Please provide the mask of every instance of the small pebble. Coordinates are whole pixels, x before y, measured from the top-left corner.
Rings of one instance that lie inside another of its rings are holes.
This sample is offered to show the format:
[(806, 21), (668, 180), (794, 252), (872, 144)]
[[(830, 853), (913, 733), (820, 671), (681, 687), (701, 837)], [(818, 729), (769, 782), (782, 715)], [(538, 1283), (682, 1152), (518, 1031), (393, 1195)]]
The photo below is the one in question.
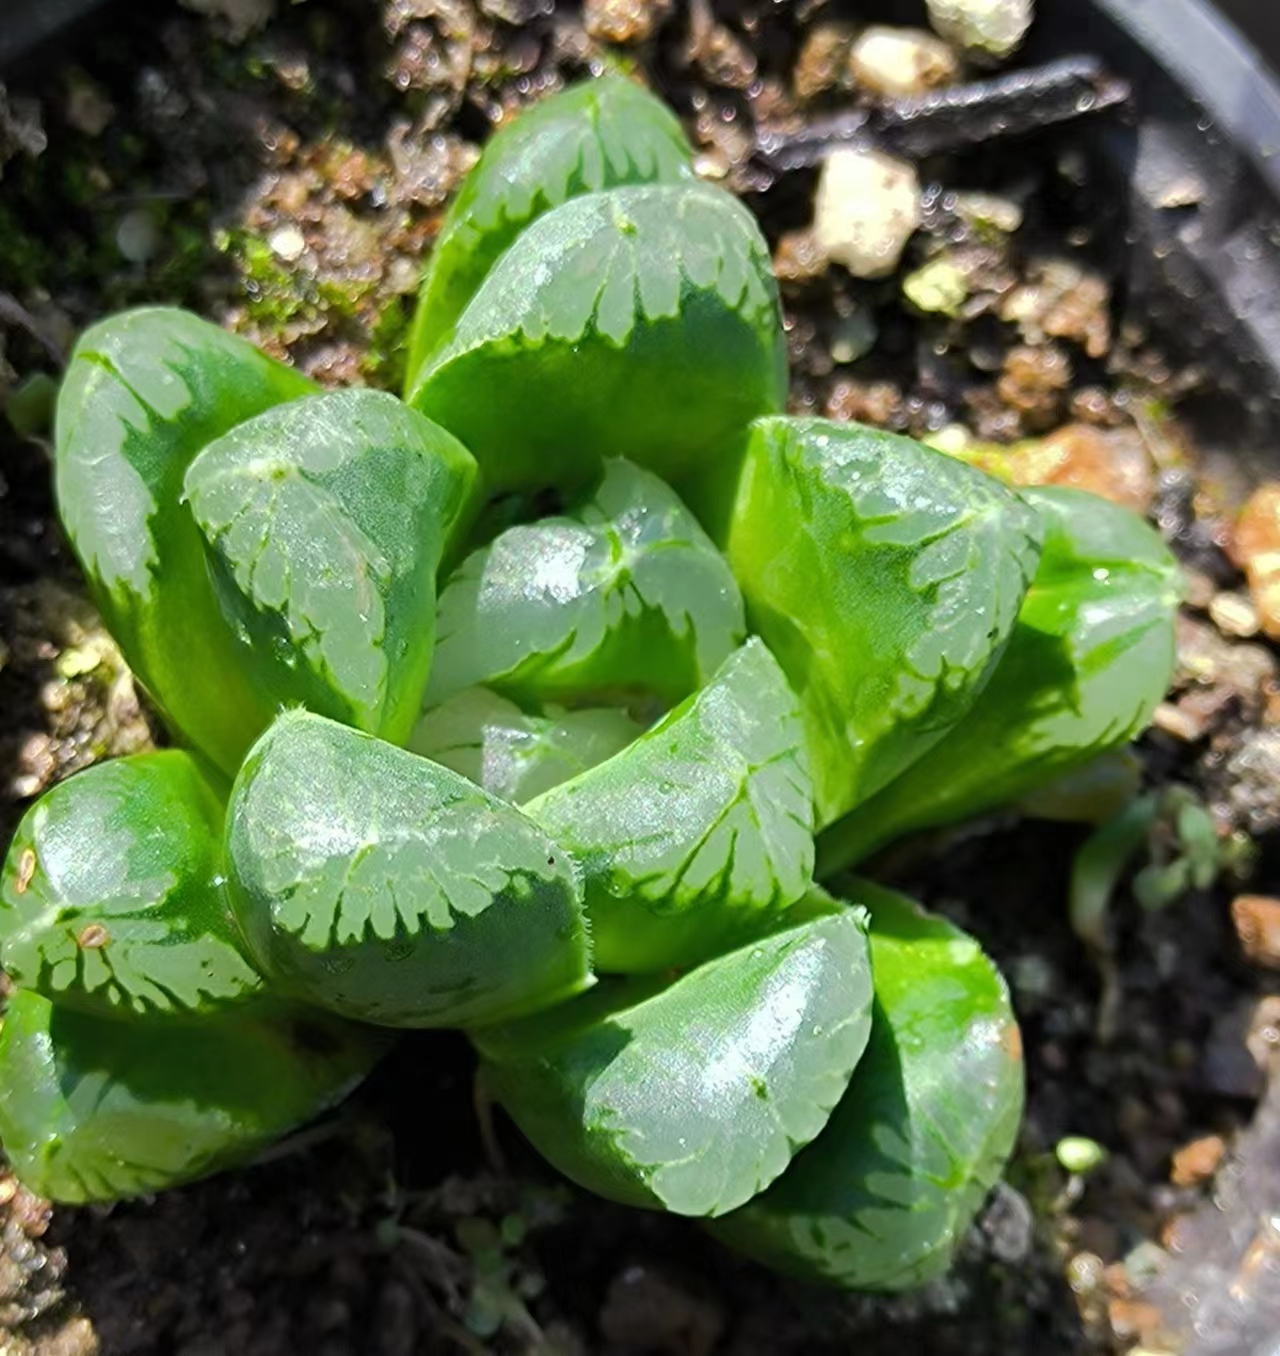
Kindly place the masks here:
[(939, 35), (963, 49), (976, 60), (999, 62), (1009, 57), (1020, 45), (1034, 18), (1033, 0), (926, 0), (930, 23)]
[(1229, 636), (1246, 638), (1256, 635), (1260, 626), (1260, 619), (1257, 611), (1249, 598), (1239, 593), (1221, 592), (1214, 596), (1208, 606), (1209, 615), (1220, 631)]
[(960, 64), (948, 44), (924, 30), (873, 25), (862, 32), (854, 43), (849, 56), (849, 71), (858, 86), (875, 94), (892, 98), (912, 95), (957, 82)]
[(583, 13), (584, 26), (588, 34), (596, 40), (616, 44), (630, 44), (644, 41), (652, 35), (659, 20), (666, 15), (668, 5), (660, 0), (595, 0), (586, 0)]
[(140, 208), (127, 213), (118, 224), (115, 237), (117, 247), (120, 253), (128, 262), (141, 265), (149, 261), (155, 254), (160, 242), (160, 233), (149, 211)]
[(1178, 1186), (1196, 1186), (1212, 1178), (1226, 1152), (1225, 1141), (1219, 1135), (1208, 1135), (1189, 1142), (1173, 1154), (1170, 1176), (1171, 1183)]
[(982, 192), (955, 192), (952, 209), (956, 215), (977, 230), (989, 229), (1004, 234), (1013, 234), (1021, 228), (1024, 218), (1023, 210), (1018, 203), (1008, 198)]
[(907, 300), (920, 311), (957, 317), (969, 294), (967, 281), (963, 271), (951, 260), (944, 255), (929, 262), (903, 279), (902, 290)]
[(1242, 948), (1247, 958), (1254, 964), (1273, 969), (1280, 969), (1280, 899), (1254, 895), (1241, 895), (1234, 900), (1231, 907), (1232, 920)]
[(1066, 392), (1071, 383), (1073, 372), (1071, 361), (1066, 352), (1057, 345), (1047, 344), (1041, 346), (1023, 345), (1012, 347), (1005, 356), (997, 386), (997, 392), (1002, 402), (1020, 413), (1028, 430), (1042, 433), (1060, 420)]
[(858, 307), (850, 315), (837, 318), (832, 327), (829, 344), (831, 356), (836, 363), (847, 364), (855, 362), (873, 349), (878, 339), (878, 328), (873, 314), (866, 308)]
[(1227, 760), (1224, 770), (1227, 800), (1240, 825), (1256, 835), (1280, 826), (1280, 729), (1247, 730)]
[(854, 38), (854, 29), (847, 23), (833, 22), (817, 24), (808, 33), (802, 46), (793, 71), (792, 82), (796, 97), (803, 102), (808, 102), (833, 89), (843, 89), (848, 86), (849, 54)]
[(915, 167), (876, 151), (844, 147), (832, 153), (823, 164), (815, 200), (814, 235), (827, 257), (844, 265), (855, 277), (878, 278), (894, 272), (907, 242), (921, 221), (921, 189)]
[(306, 241), (300, 229), (292, 224), (280, 228), (273, 232), (268, 242), (272, 253), (285, 262), (290, 263), (296, 262), (306, 250)]
[(774, 273), (780, 283), (802, 283), (821, 276), (827, 271), (829, 260), (811, 230), (796, 230), (784, 234), (779, 238), (774, 257)]
[[(1143, 514), (1151, 504), (1154, 486), (1153, 472), (1144, 443), (1131, 429), (1101, 430), (1093, 425), (1069, 424), (1039, 442), (1022, 446), (1013, 453), (1015, 479), (1022, 483), (1066, 486), (1086, 490)], [(1035, 379), (1048, 384), (1048, 392), (1061, 374), (1055, 369), (1044, 371), (1006, 365), (1005, 382), (1022, 381), (1027, 400), (1031, 402)], [(1042, 353), (1046, 350), (1013, 350), (1014, 353)]]
[(1236, 525), (1233, 554), (1237, 563), (1245, 572), (1251, 596), (1258, 613), (1261, 627), (1270, 638), (1280, 639), (1280, 484), (1271, 483), (1260, 487), (1248, 501)]

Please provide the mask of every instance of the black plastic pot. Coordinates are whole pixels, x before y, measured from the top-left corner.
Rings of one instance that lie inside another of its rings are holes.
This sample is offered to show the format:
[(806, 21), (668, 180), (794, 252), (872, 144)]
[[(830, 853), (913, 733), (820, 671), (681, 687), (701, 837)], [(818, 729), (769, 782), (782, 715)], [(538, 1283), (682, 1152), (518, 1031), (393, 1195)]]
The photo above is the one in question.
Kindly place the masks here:
[(54, 37), (78, 19), (103, 4), (105, 0), (4, 0), (4, 7), (0, 17), (0, 74), (15, 66), (19, 59)]
[[(1274, 449), (1280, 433), (1280, 82), (1256, 49), (1205, 0), (1042, 0), (1027, 57), (1042, 60), (1068, 51), (1095, 53), (1134, 86), (1135, 115), (1128, 123), (1112, 123), (1100, 139), (1103, 153), (1128, 197), (1125, 279), (1126, 320), (1147, 324), (1161, 341), (1207, 367), (1223, 396), (1206, 422), (1210, 442), (1247, 458), (1268, 454), (1274, 474)], [(1280, 9), (1270, 0), (1237, 0), (1234, 9), (1275, 30)]]

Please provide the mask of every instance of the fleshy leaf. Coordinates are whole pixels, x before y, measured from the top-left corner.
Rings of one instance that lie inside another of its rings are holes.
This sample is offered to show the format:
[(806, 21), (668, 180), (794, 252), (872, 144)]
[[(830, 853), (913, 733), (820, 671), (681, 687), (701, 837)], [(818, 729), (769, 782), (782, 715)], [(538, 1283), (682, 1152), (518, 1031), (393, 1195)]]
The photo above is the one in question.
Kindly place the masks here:
[(510, 528), (464, 561), (442, 591), (428, 701), (432, 705), (467, 687), (483, 683), (525, 702), (584, 700), (653, 693), (668, 707), (704, 683), (746, 636), (742, 598), (730, 570), (690, 512), (659, 478), (623, 460), (610, 460), (595, 495), (575, 514)]
[(690, 964), (739, 941), (805, 894), (813, 868), (812, 793), (798, 704), (779, 666), (762, 642), (755, 638), (726, 661), (711, 682), (634, 743), (604, 763), (532, 801), (526, 808), (581, 864), (597, 967), (606, 971), (636, 972)]
[(77, 344), (59, 394), (56, 427), (56, 476), (59, 511), (108, 626), (132, 668), (176, 730), (205, 751), (229, 776), (271, 714), (244, 671), (245, 646), (223, 615), (211, 587), (203, 543), (188, 511), (180, 504), (183, 476), (191, 460), (207, 443), (268, 408), (313, 392), (317, 388), (300, 374), (265, 357), (246, 342), (189, 313), (171, 309), (143, 309), (116, 315), (88, 329)]
[(530, 222), (570, 198), (624, 184), (693, 181), (692, 152), (677, 121), (666, 105), (629, 79), (608, 74), (551, 96), (524, 112), (489, 139), (482, 156), (467, 177), (436, 238), (421, 290), (411, 338), (407, 371), (409, 385), (424, 361), (448, 334), (494, 263)]
[(254, 678), (276, 707), (297, 703), (396, 742), (406, 738), (417, 717), (431, 662), (436, 599), (435, 578), (442, 554), (469, 505), (476, 464), (456, 439), (386, 393), (356, 389), (307, 398), (263, 413), (205, 447), (185, 475), (186, 497), (213, 556), (215, 584), (226, 611), (246, 635)]
[(110, 1017), (208, 1016), (260, 996), (261, 978), (246, 959), (220, 884), (223, 806), (188, 753), (166, 751), (114, 759), (93, 767), (53, 787), (25, 815), (9, 851), (0, 888), (0, 964), (15, 983), (87, 1013)]
[(274, 1141), (344, 1098), (371, 1066), (383, 1048), (367, 1031), (312, 1013), (267, 1018), (225, 1017), (188, 1024), (107, 1022), (55, 1004), (32, 992), (22, 990), (11, 997), (0, 1033), (0, 1141), (17, 1177), (36, 1194), (70, 1205), (147, 1194), (247, 1162)]
[(860, 882), (854, 893), (870, 907), (875, 1003), (869, 1045), (828, 1125), (771, 1187), (741, 1208), (708, 1226), (717, 1237), (775, 1269), (852, 1289), (903, 1291), (945, 1272), (957, 1243), (999, 1176), (1015, 1141), (1023, 1102), (1022, 1044), (1003, 980), (974, 940), (941, 918), (930, 917), (902, 897)]
[(406, 745), (410, 750), (454, 770), (500, 799), (519, 805), (615, 755), (644, 731), (622, 708), (606, 707), (532, 715), (488, 688), (476, 687), (462, 691), (424, 715)]
[(699, 184), (628, 186), (569, 200), (533, 222), (490, 270), (444, 346), (423, 365), (411, 393), (411, 404), (455, 433), (473, 451), (490, 492), (592, 484), (604, 456), (625, 456), (672, 480), (736, 451), (751, 418), (782, 408), (786, 391), (785, 357), (774, 276), (767, 246), (748, 210), (722, 190)]
[(348, 1017), (390, 1026), (458, 1026), (524, 1012), (578, 993), (590, 983), (588, 948), (578, 887), (569, 857), (524, 815), (443, 766), (318, 716), (295, 712), (281, 717), (252, 750), (232, 791), (227, 838), (233, 908), (254, 959), (268, 979), (285, 992)]
[(974, 706), (940, 743), (843, 822), (830, 828), (823, 849), (825, 868), (847, 865), (901, 834), (958, 820), (1011, 802), (1092, 761), (1103, 752), (1128, 742), (1145, 728), (1171, 680), (1174, 658), (1174, 615), (1181, 585), (1177, 564), (1154, 530), (1131, 511), (1083, 491), (1049, 488), (1022, 492), (1044, 525), (1044, 545), (1037, 572), (1004, 655)]
[(606, 980), (592, 993), (554, 1012), (472, 1034), (482, 1056), (482, 1079), (530, 1140), (558, 1169), (583, 1186), (615, 1201), (696, 1216), (716, 1216), (734, 1209), (776, 1179), (797, 1149), (819, 1133), (865, 1047), (870, 1023), (871, 984), (863, 919), (847, 911), (789, 929), (717, 958), (663, 987), (657, 980)]
[(805, 418), (770, 418), (757, 421), (752, 430), (728, 530), (727, 553), (747, 601), (749, 620), (774, 651), (801, 699), (817, 796), (819, 825), (827, 824), (871, 795), (935, 744), (966, 712), (988, 679), (1012, 629), (1037, 560), (1040, 530), (1037, 515), (1014, 494), (984, 474), (907, 439), (857, 425)]

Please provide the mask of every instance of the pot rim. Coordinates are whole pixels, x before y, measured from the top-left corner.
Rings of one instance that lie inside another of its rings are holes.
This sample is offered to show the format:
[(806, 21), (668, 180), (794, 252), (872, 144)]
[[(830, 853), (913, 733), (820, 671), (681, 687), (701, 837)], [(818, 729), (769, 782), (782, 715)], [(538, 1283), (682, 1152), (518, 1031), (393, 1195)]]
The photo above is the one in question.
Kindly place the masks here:
[(1263, 179), (1280, 199), (1280, 79), (1235, 23), (1205, 0), (1091, 0), (1094, 6), (1124, 29), (1212, 118), (1233, 143), (1247, 156)]

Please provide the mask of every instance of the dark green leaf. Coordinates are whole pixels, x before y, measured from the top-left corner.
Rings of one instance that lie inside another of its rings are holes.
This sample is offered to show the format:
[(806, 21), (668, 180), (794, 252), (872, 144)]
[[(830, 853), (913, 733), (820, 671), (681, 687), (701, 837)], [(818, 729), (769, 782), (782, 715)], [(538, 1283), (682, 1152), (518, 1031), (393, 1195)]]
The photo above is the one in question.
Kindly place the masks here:
[(356, 389), (308, 398), (265, 412), (207, 446), (186, 471), (186, 498), (212, 553), (220, 599), (247, 639), (245, 662), (275, 707), (297, 703), (398, 743), (407, 736), (417, 718), (432, 658), (438, 563), (468, 505), (476, 464), (456, 439), (385, 393)]
[(0, 1133), (6, 1157), (21, 1182), (38, 1195), (70, 1204), (109, 1200), (158, 1191), (247, 1161), (276, 1140), (343, 1098), (369, 1069), (382, 1048), (366, 1031), (314, 1014), (270, 1018), (225, 1017), (191, 1024), (106, 1022), (53, 1004), (33, 992), (19, 992), (10, 1000), (0, 1035)]
[(643, 727), (618, 707), (590, 708), (576, 711), (554, 710), (544, 715), (532, 715), (485, 687), (468, 688), (424, 714), (406, 747), (465, 776), (499, 798), (519, 805), (611, 757), (643, 733)]
[(295, 712), (281, 717), (251, 751), (233, 790), (227, 818), (232, 903), (253, 956), (268, 979), (298, 997), (352, 1018), (393, 1026), (458, 1026), (515, 1014), (564, 999), (590, 984), (587, 941), (578, 887), (569, 857), (527, 817), (443, 766), (318, 716)]
[(945, 1271), (958, 1241), (1001, 1172), (1016, 1138), (1023, 1100), (1021, 1043), (1004, 984), (975, 941), (941, 918), (929, 918), (907, 899), (862, 883), (854, 893), (871, 908), (871, 957), (876, 986), (870, 1043), (826, 1129), (767, 1191), (710, 1227), (717, 1237), (776, 1269), (852, 1289), (901, 1290), (921, 1284)]
[(699, 469), (735, 449), (750, 418), (782, 408), (786, 391), (785, 358), (774, 277), (767, 247), (750, 212), (728, 194), (707, 185), (622, 187), (569, 200), (532, 223), (491, 269), (444, 346), (425, 363), (414, 384), (410, 403), (458, 435), (475, 454), (489, 490), (584, 486), (594, 481), (604, 456), (625, 456), (670, 479)]
[(11, 980), (68, 1006), (104, 1017), (205, 1016), (259, 996), (262, 980), (246, 960), (220, 883), (223, 806), (188, 753), (167, 751), (111, 760), (83, 772), (49, 790), (24, 817), (9, 851), (0, 892), (0, 961)]
[(1173, 674), (1174, 616), (1181, 585), (1177, 564), (1154, 530), (1129, 510), (1081, 491), (1055, 488), (1024, 491), (1023, 496), (1042, 518), (1044, 545), (1037, 574), (1020, 612), (1008, 649), (972, 709), (941, 742), (824, 838), (824, 868), (845, 865), (904, 833), (955, 821), (1012, 802), (1135, 737), (1147, 725)]
[(662, 102), (625, 77), (608, 75), (555, 94), (524, 112), (494, 135), (457, 195), (435, 242), (419, 298), (407, 366), (409, 384), (427, 357), (445, 339), (494, 263), (530, 222), (570, 198), (624, 184), (692, 181), (691, 150), (674, 116)]
[(556, 1167), (580, 1184), (613, 1200), (690, 1215), (715, 1216), (735, 1208), (776, 1179), (796, 1150), (819, 1133), (865, 1047), (870, 1020), (871, 987), (863, 919), (847, 912), (805, 923), (709, 962), (664, 988), (655, 980), (603, 981), (595, 992), (549, 1014), (472, 1034), (482, 1054), (482, 1077), (528, 1138)]
[(726, 552), (747, 600), (749, 618), (780, 660), (802, 702), (821, 826), (860, 803), (916, 760), (964, 715), (987, 680), (1011, 632), (1038, 556), (1039, 519), (1017, 496), (980, 472), (910, 440), (860, 426), (806, 418), (768, 418), (754, 424), (731, 516)]
[(580, 862), (598, 969), (635, 972), (690, 964), (741, 940), (805, 894), (813, 868), (812, 791), (798, 705), (776, 661), (761, 641), (755, 638), (723, 664), (711, 683), (669, 714), (659, 725), (608, 761), (530, 802), (528, 812)]
[(242, 340), (190, 314), (169, 308), (126, 312), (91, 327), (77, 343), (59, 395), (56, 426), (56, 472), (60, 514), (114, 638), (174, 729), (203, 749), (230, 776), (271, 713), (243, 670), (244, 646), (234, 629), (225, 621), (211, 587), (203, 543), (188, 511), (179, 504), (186, 467), (205, 444), (266, 409), (316, 390), (306, 377), (270, 360)]
[(623, 460), (609, 460), (600, 488), (578, 512), (508, 529), (464, 561), (442, 592), (428, 702), (434, 704), (467, 687), (483, 683), (525, 702), (580, 700), (654, 694), (668, 707), (704, 683), (746, 636), (742, 598), (727, 564), (676, 495), (657, 477)]

